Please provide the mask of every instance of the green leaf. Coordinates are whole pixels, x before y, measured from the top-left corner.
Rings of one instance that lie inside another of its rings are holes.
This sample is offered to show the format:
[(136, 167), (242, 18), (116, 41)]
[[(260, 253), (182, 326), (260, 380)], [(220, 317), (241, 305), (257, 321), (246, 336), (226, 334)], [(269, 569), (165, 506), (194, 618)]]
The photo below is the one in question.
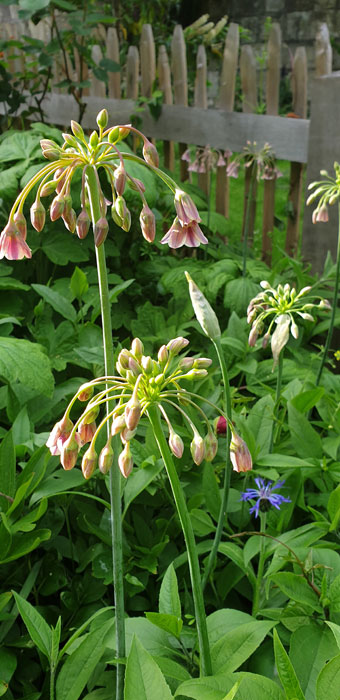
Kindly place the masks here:
[(255, 452), (257, 456), (257, 463), (259, 457), (268, 454), (270, 445), (272, 427), (274, 410), (274, 402), (271, 396), (269, 394), (259, 399), (252, 408), (247, 419), (247, 428), (250, 430), (254, 437), (256, 442)]
[(75, 236), (71, 236), (66, 231), (62, 232), (57, 230), (54, 230), (45, 235), (42, 241), (42, 248), (44, 252), (51, 261), (58, 265), (66, 265), (70, 262), (83, 262), (87, 261), (89, 257), (88, 248), (88, 244), (86, 240), (81, 241)]
[(76, 266), (71, 278), (70, 283), (70, 288), (73, 294), (77, 300), (81, 300), (84, 295), (87, 291), (89, 287), (86, 274), (77, 266)]
[(313, 621), (309, 624), (304, 624), (294, 631), (291, 637), (290, 644), (290, 659), (294, 668), (302, 690), (307, 700), (315, 700), (316, 684), (318, 675), (325, 663), (339, 652), (336, 641), (332, 633), (323, 622), (318, 623)]
[(291, 401), (292, 405), (301, 413), (306, 413), (314, 407), (322, 397), (324, 395), (325, 391), (324, 387), (318, 387), (312, 390), (302, 392), (295, 396)]
[(37, 284), (32, 284), (32, 288), (56, 311), (69, 321), (75, 322), (76, 318), (76, 311), (72, 304), (60, 294), (52, 289), (45, 285)]
[(84, 485), (84, 478), (81, 472), (74, 470), (69, 472), (59, 469), (46, 479), (32, 495), (30, 503), (33, 504), (44, 497), (50, 497), (77, 487), (83, 485)]
[(340, 517), (340, 484), (331, 492), (328, 502), (327, 506), (327, 510), (331, 520), (331, 525), (330, 530), (332, 531), (337, 529), (338, 524)]
[(340, 573), (332, 582), (329, 588), (327, 594), (328, 599), (329, 597), (332, 613), (340, 613)]
[[(12, 432), (10, 429), (3, 439), (0, 446), (0, 492), (11, 498), (13, 498), (15, 494), (16, 461), (15, 450), (13, 440)], [(6, 511), (9, 507), (9, 500), (3, 497), (0, 497), (1, 509)]]
[(200, 214), (202, 220), (202, 224), (208, 227), (210, 231), (214, 233), (218, 233), (223, 236), (228, 234), (229, 226), (228, 220), (222, 214), (215, 212), (209, 212), (201, 211)]
[[(14, 172), (8, 172), (8, 170), (3, 170), (5, 171), (0, 172), (0, 187), (1, 197), (3, 200), (7, 200), (12, 201), (16, 197), (18, 189), (18, 180)], [(1, 145), (0, 148), (1, 151)]]
[[(116, 303), (118, 300), (118, 296), (134, 282), (134, 279), (129, 279), (113, 287), (109, 292), (109, 299), (111, 303)], [(94, 323), (99, 315), (100, 313), (100, 302), (94, 306), (91, 318), (91, 322)]]
[(268, 454), (256, 460), (256, 465), (260, 467), (288, 468), (294, 469), (311, 466), (315, 467), (315, 463), (311, 460), (305, 459), (301, 459), (290, 455), (278, 454)]
[(1, 561), (1, 563), (8, 563), (24, 556), (38, 547), (44, 541), (48, 540), (51, 535), (51, 530), (44, 528), (33, 531), (35, 533), (27, 533), (14, 535), (12, 539), (12, 543), (10, 551)]
[(72, 654), (67, 658), (58, 675), (56, 685), (56, 697), (60, 700), (78, 700), (89, 679), (100, 660), (106, 648), (106, 639), (111, 630), (114, 620), (112, 619), (87, 634), (85, 638)]
[(44, 394), (49, 396), (53, 393), (54, 381), (50, 367), (50, 363), (48, 358), (41, 346), (26, 340), (14, 338), (0, 337), (0, 375), (9, 383), (20, 382), (30, 388), (34, 389), (37, 394)]
[(104, 58), (100, 61), (99, 65), (103, 70), (111, 72), (118, 72), (122, 69), (121, 68), (120, 64), (108, 58)]
[(317, 679), (316, 692), (316, 700), (339, 700), (340, 696), (340, 654), (339, 654), (327, 663), (321, 671)]
[(153, 624), (172, 635), (178, 639), (179, 639), (182, 630), (183, 622), (180, 618), (174, 615), (154, 612), (146, 612), (145, 614), (147, 619)]
[(35, 608), (19, 594), (14, 591), (12, 591), (20, 614), (26, 626), (32, 640), (41, 652), (51, 661), (52, 637), (51, 629), (45, 620)]
[(124, 700), (156, 700), (172, 700), (172, 695), (169, 688), (159, 667), (148, 652), (144, 648), (136, 636), (132, 643), (127, 662), (125, 682)]
[(240, 626), (225, 635), (215, 643), (211, 650), (211, 657), (214, 674), (219, 673), (236, 670), (257, 648), (275, 624), (276, 623), (264, 621), (253, 621)]
[(106, 613), (114, 608), (111, 606), (107, 606), (109, 607), (102, 608), (98, 610), (86, 620), (83, 624), (79, 626), (73, 634), (64, 645), (59, 654), (59, 661), (73, 643), (78, 637), (82, 635), (82, 634), (91, 623), (91, 622), (104, 613)]
[(338, 647), (340, 650), (340, 625), (337, 624), (327, 620), (326, 619), (326, 623), (332, 631), (336, 641)]
[[(3, 683), (7, 685), (11, 679), (14, 673), (17, 666), (17, 659), (15, 654), (11, 651), (4, 647), (0, 647), (0, 677)], [(0, 698), (4, 693), (1, 692), (3, 686), (0, 685)]]
[[(36, 136), (28, 131), (22, 131), (20, 132), (16, 132), (9, 134), (5, 140), (0, 145), (0, 162), (17, 161), (29, 159), (42, 154), (39, 143)], [(30, 3), (31, 3), (31, 0), (25, 0)], [(34, 0), (32, 0), (33, 5)]]
[(321, 608), (317, 594), (311, 588), (303, 577), (289, 572), (281, 572), (271, 576), (271, 581), (280, 588), (281, 591), (290, 599), (296, 602), (320, 612)]
[(168, 567), (163, 578), (160, 590), (159, 599), (159, 612), (176, 616), (177, 618), (181, 618), (181, 604), (178, 589), (178, 585), (176, 573), (172, 562)]
[(310, 457), (321, 458), (323, 454), (322, 444), (320, 436), (312, 427), (308, 419), (297, 410), (291, 402), (288, 402), (288, 421), (292, 442), (298, 456), (302, 458), (307, 456)]
[(228, 282), (225, 287), (224, 302), (224, 306), (233, 310), (240, 316), (244, 315), (250, 300), (252, 298), (258, 293), (258, 285), (248, 278), (246, 277), (239, 277)]
[(154, 464), (146, 464), (144, 467), (134, 471), (130, 476), (126, 483), (124, 490), (124, 506), (123, 519), (128, 508), (132, 502), (153, 480), (163, 469), (163, 464), (161, 460), (157, 460)]
[(207, 626), (210, 645), (212, 645), (226, 634), (226, 631), (231, 631), (242, 625), (249, 622), (253, 622), (252, 616), (244, 612), (237, 610), (225, 608), (216, 611), (207, 617)]
[(198, 508), (193, 508), (190, 512), (190, 517), (194, 533), (201, 537), (204, 537), (215, 531), (215, 527), (213, 522), (209, 515), (204, 511)]
[(305, 700), (305, 698), (296, 675), (292, 664), (287, 653), (284, 648), (275, 629), (274, 630), (274, 645), (275, 661), (279, 677), (286, 695), (286, 700)]
[(195, 700), (225, 700), (226, 694), (231, 691), (236, 683), (240, 683), (237, 693), (237, 700), (284, 700), (283, 694), (277, 683), (266, 677), (251, 673), (240, 672), (236, 673), (220, 674), (209, 677), (193, 679), (182, 683), (176, 690), (175, 696), (186, 696)]

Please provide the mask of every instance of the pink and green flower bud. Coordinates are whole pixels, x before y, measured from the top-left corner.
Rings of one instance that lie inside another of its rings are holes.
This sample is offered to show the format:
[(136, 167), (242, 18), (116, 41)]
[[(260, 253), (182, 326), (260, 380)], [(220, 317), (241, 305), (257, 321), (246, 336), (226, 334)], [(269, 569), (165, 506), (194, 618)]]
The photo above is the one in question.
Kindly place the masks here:
[(184, 370), (190, 370), (194, 366), (195, 360), (194, 358), (190, 357), (183, 357), (185, 358), (181, 358), (178, 364), (178, 368)]
[(153, 372), (153, 361), (151, 357), (149, 356), (142, 356), (141, 361), (142, 367), (143, 369), (146, 374), (152, 374)]
[(203, 294), (192, 279), (188, 272), (184, 272), (189, 284), (189, 292), (192, 304), (197, 320), (205, 334), (211, 339), (215, 340), (221, 337), (221, 332), (218, 320), (216, 314)]
[(45, 183), (42, 187), (40, 191), (40, 196), (43, 197), (53, 194), (56, 189), (56, 182), (54, 181), (50, 181)]
[(94, 238), (95, 244), (97, 248), (101, 245), (103, 244), (106, 239), (109, 228), (108, 222), (106, 218), (105, 217), (101, 217), (96, 223), (94, 229)]
[(258, 338), (258, 331), (256, 325), (253, 325), (249, 334), (248, 341), (248, 343), (250, 347), (254, 347)]
[(93, 386), (89, 386), (83, 385), (85, 386), (81, 387), (77, 396), (78, 400), (82, 402), (86, 402), (90, 400), (92, 397), (94, 392), (94, 388)]
[(114, 456), (113, 450), (111, 444), (111, 440), (109, 440), (101, 451), (99, 457), (98, 464), (100, 472), (104, 475), (106, 475), (112, 467)]
[(212, 363), (212, 360), (209, 358), (198, 358), (194, 360), (194, 368), (200, 369), (204, 369), (210, 367)]
[(127, 210), (126, 214), (122, 222), (121, 227), (125, 232), (129, 232), (129, 231), (131, 227), (131, 215), (129, 210)]
[(129, 371), (131, 372), (132, 376), (136, 377), (142, 374), (142, 370), (139, 364), (134, 358), (130, 357), (129, 356), (128, 367)]
[(60, 461), (62, 465), (65, 470), (71, 470), (75, 465), (77, 461), (79, 450), (79, 443), (75, 434), (71, 434), (63, 443), (61, 449)]
[(78, 144), (76, 140), (72, 135), (67, 133), (63, 133), (62, 135), (65, 143), (73, 148), (76, 148)]
[(189, 340), (183, 337), (177, 337), (177, 338), (170, 340), (166, 346), (169, 352), (172, 356), (176, 356), (177, 355), (189, 344)]
[(205, 449), (205, 459), (209, 462), (211, 462), (215, 457), (217, 452), (218, 446), (218, 441), (216, 437), (212, 431), (209, 431), (207, 435), (206, 435), (204, 439)]
[(183, 454), (184, 448), (184, 444), (180, 436), (177, 434), (171, 429), (170, 431), (169, 440), (169, 447), (173, 455), (177, 458), (181, 458)]
[(98, 127), (104, 128), (107, 126), (108, 120), (108, 113), (107, 109), (103, 108), (98, 114), (96, 119)]
[(150, 243), (154, 242), (156, 230), (155, 216), (147, 204), (144, 204), (140, 214), (140, 223), (143, 237)]
[(244, 472), (248, 471), (252, 469), (252, 458), (250, 452), (246, 443), (236, 432), (232, 431), (230, 446), (230, 459), (234, 470), (238, 472)]
[(83, 209), (78, 216), (76, 220), (76, 231), (78, 238), (82, 240), (83, 239), (87, 236), (89, 230), (90, 224), (90, 219), (85, 209)]
[(127, 209), (125, 200), (122, 196), (118, 196), (115, 202), (115, 210), (118, 215), (122, 221), (122, 223), (128, 211)]
[(121, 472), (124, 477), (128, 478), (132, 470), (133, 466), (133, 459), (131, 453), (130, 444), (129, 442), (125, 444), (124, 450), (120, 454), (118, 458), (118, 464)]
[(124, 414), (120, 415), (116, 415), (113, 419), (111, 429), (111, 435), (113, 438), (113, 436), (118, 434), (123, 430), (127, 427), (126, 426)]
[(143, 354), (144, 349), (143, 344), (139, 338), (134, 338), (131, 345), (131, 352), (139, 361)]
[(10, 220), (2, 232), (0, 238), (0, 259), (5, 257), (9, 260), (19, 260), (25, 257), (27, 258), (31, 258), (32, 254), (30, 249), (25, 241), (24, 237), (20, 234), (14, 222)]
[(81, 442), (83, 445), (92, 441), (92, 437), (93, 438), (96, 431), (96, 424), (95, 420), (90, 423), (84, 423), (83, 421), (78, 425), (77, 434), (79, 437)]
[(46, 217), (46, 212), (44, 207), (41, 202), (36, 200), (32, 205), (30, 209), (30, 217), (32, 225), (37, 232), (41, 232), (44, 226)]
[(121, 164), (119, 167), (115, 169), (114, 173), (115, 187), (118, 196), (124, 195), (123, 194), (125, 189), (126, 181), (126, 173), (125, 169)]
[(99, 139), (98, 133), (95, 131), (93, 131), (90, 136), (89, 140), (89, 144), (91, 148), (91, 149), (95, 149), (98, 145)]
[(120, 437), (121, 441), (124, 445), (129, 442), (133, 439), (136, 433), (136, 429), (132, 430), (129, 430), (126, 426), (120, 433)]
[(50, 207), (50, 218), (52, 222), (56, 221), (58, 219), (62, 216), (64, 210), (65, 204), (65, 198), (62, 194), (58, 194), (53, 200)]
[(140, 419), (142, 408), (141, 404), (138, 398), (133, 395), (127, 404), (125, 408), (124, 415), (126, 425), (129, 431), (134, 431), (138, 424)]
[(91, 444), (83, 456), (81, 466), (82, 472), (85, 479), (89, 479), (93, 474), (95, 470), (97, 462), (97, 454), (92, 444)]
[(87, 408), (82, 418), (82, 422), (85, 424), (89, 424), (95, 421), (98, 416), (100, 410), (100, 406), (94, 405), (93, 407), (89, 406)]
[(201, 220), (196, 206), (190, 196), (190, 195), (179, 189), (176, 189), (174, 201), (177, 214), (179, 220), (183, 226), (189, 225), (193, 221), (200, 222)]
[(162, 345), (159, 350), (158, 353), (158, 361), (161, 365), (165, 365), (167, 362), (169, 357), (169, 353), (166, 345)]
[(73, 120), (71, 120), (71, 129), (75, 137), (82, 141), (84, 140), (84, 132), (80, 124)]
[(270, 334), (268, 331), (264, 336), (262, 340), (262, 348), (266, 348), (270, 339)]
[(61, 149), (58, 144), (51, 140), (47, 139), (40, 140), (40, 144), (44, 157), (49, 160), (54, 161), (60, 159)]
[(120, 132), (119, 134), (120, 131), (118, 126), (111, 128), (107, 136), (109, 143), (114, 144), (119, 140)]
[[(67, 439), (71, 432), (73, 428), (73, 423), (67, 416), (56, 423), (51, 432), (46, 443), (46, 445), (50, 451), (52, 455), (60, 455), (60, 444)], [(60, 439), (61, 443), (57, 444)]]
[(291, 324), (291, 333), (294, 338), (297, 339), (299, 335), (299, 329), (295, 321), (292, 321)]
[(66, 227), (72, 234), (75, 232), (76, 228), (76, 224), (77, 218), (75, 210), (72, 208), (68, 211), (63, 213), (62, 218), (64, 223)]
[(115, 208), (115, 204), (113, 204), (111, 208), (111, 215), (113, 220), (115, 224), (121, 228), (122, 227), (123, 219), (120, 217)]
[(124, 140), (130, 133), (130, 129), (131, 131), (130, 125), (125, 125), (127, 126), (119, 127), (119, 141)]
[(22, 212), (21, 211), (17, 211), (14, 216), (13, 218), (16, 228), (20, 235), (24, 240), (26, 240), (27, 232), (27, 225), (26, 220)]
[(205, 378), (208, 374), (207, 370), (203, 369), (197, 369), (193, 368), (193, 369), (189, 371), (184, 375), (183, 374), (183, 379), (188, 379), (186, 380), (192, 381)]
[(203, 438), (197, 433), (196, 433), (190, 445), (190, 449), (193, 461), (198, 466), (201, 464), (205, 456), (205, 444)]
[(158, 167), (159, 163), (159, 158), (158, 153), (156, 148), (149, 140), (145, 138), (143, 146), (143, 156), (146, 162), (150, 165), (156, 167)]
[(144, 193), (145, 191), (145, 186), (143, 182), (137, 178), (133, 178), (129, 179), (128, 184), (131, 189), (140, 193)]
[(118, 356), (118, 360), (124, 369), (128, 369), (129, 367), (129, 361), (131, 357), (131, 354), (127, 349), (123, 348), (120, 352)]

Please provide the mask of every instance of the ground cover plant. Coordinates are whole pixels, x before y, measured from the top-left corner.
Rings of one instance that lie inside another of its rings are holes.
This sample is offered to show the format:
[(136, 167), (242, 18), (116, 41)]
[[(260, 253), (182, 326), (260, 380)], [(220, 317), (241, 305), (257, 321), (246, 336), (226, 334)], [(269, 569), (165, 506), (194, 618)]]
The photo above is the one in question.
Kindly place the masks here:
[[(339, 443), (339, 384), (332, 327), (340, 321), (336, 309), (339, 261), (327, 260), (322, 278), (313, 278), (300, 262), (281, 255), (271, 270), (237, 240), (227, 242), (208, 227), (207, 201), (194, 185), (177, 186), (167, 172), (159, 169), (155, 146), (142, 136), (138, 156), (125, 143), (131, 129), (108, 124), (105, 109), (97, 117), (97, 130), (87, 136), (75, 121), (66, 135), (42, 124), (2, 135), (0, 145), (2, 196), (0, 343), (0, 406), (2, 422), (0, 453), (1, 556), (0, 691), (5, 698), (91, 700), (173, 697), (208, 699), (252, 698), (338, 700), (340, 670)], [(326, 218), (326, 207), (339, 197), (338, 182), (326, 173), (314, 188), (315, 216)], [(42, 169), (39, 141), (48, 163)], [(32, 225), (25, 228), (29, 209)]]

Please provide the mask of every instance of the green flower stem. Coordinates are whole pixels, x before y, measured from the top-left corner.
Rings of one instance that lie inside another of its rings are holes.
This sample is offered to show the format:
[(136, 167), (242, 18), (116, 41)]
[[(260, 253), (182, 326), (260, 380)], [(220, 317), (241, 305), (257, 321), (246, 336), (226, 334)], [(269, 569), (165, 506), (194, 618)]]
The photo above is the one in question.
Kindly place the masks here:
[(179, 478), (166, 440), (163, 433), (160, 417), (160, 413), (158, 408), (154, 406), (148, 406), (148, 413), (149, 419), (167, 472), (184, 536), (186, 545), (192, 588), (200, 654), (200, 668), (201, 676), (212, 675), (212, 670), (204, 604), (200, 573), (199, 563), (193, 530)]
[(276, 388), (275, 403), (274, 407), (272, 427), (269, 448), (269, 453), (271, 453), (273, 448), (274, 438), (274, 431), (277, 418), (280, 401), (281, 395), (282, 374), (283, 366), (283, 358), (284, 350), (283, 348), (279, 355), (277, 377)]
[(339, 285), (340, 269), (340, 203), (339, 201), (338, 210), (338, 236), (337, 247), (336, 268), (336, 272), (334, 286), (334, 291), (332, 309), (330, 322), (326, 341), (321, 361), (316, 380), (315, 384), (318, 386), (320, 382), (324, 366), (327, 359), (329, 349), (333, 333), (335, 318), (337, 307)]
[[(204, 590), (211, 571), (214, 566), (227, 512), (227, 505), (230, 487), (231, 470), (230, 451), (231, 429), (227, 420), (226, 441), (226, 462), (223, 489), (219, 515), (212, 548), (210, 552), (208, 560), (202, 581), (202, 588)], [(231, 400), (229, 380), (227, 368), (221, 343), (219, 338), (212, 341), (215, 347), (221, 370), (223, 382), (223, 391), (224, 409), (229, 420), (231, 420)]]
[[(260, 547), (259, 560), (257, 574), (255, 581), (255, 587), (254, 594), (252, 611), (252, 615), (255, 617), (257, 613), (260, 606), (260, 599), (264, 566), (265, 562), (265, 537), (260, 537)], [(265, 533), (266, 527), (266, 512), (260, 512), (260, 529), (261, 533)]]
[[(125, 626), (123, 566), (121, 510), (121, 501), (120, 474), (117, 461), (117, 440), (113, 439), (113, 446), (115, 458), (110, 473), (111, 530), (112, 538), (113, 575), (115, 603), (116, 637), (116, 649), (117, 659), (125, 658)], [(112, 336), (111, 313), (104, 246), (103, 244), (96, 249), (96, 254), (101, 311), (104, 351), (105, 374), (109, 376), (114, 375), (114, 358)], [(100, 202), (98, 194), (96, 173), (94, 168), (88, 167), (86, 171), (86, 179), (93, 226), (101, 218)], [(124, 688), (124, 665), (119, 663), (117, 668), (115, 700), (123, 700)], [(107, 426), (108, 437), (110, 434), (111, 420), (107, 421)]]
[(256, 168), (254, 162), (251, 167), (252, 167), (252, 171), (250, 179), (247, 205), (246, 209), (245, 222), (243, 244), (243, 263), (242, 276), (244, 277), (246, 276), (247, 256), (247, 248), (249, 231), (249, 227), (251, 211), (253, 193), (256, 175)]
[(50, 700), (54, 700), (55, 696), (55, 675), (56, 669), (55, 665), (51, 665), (50, 670), (50, 690), (49, 697), (50, 695)]

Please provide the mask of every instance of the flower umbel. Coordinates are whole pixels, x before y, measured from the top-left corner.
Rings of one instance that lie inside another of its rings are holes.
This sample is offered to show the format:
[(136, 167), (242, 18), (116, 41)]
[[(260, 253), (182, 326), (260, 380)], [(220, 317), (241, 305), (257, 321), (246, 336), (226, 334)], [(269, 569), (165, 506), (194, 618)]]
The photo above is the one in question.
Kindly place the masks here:
[[(181, 336), (171, 340), (160, 348), (155, 359), (145, 355), (142, 342), (136, 337), (132, 342), (130, 350), (124, 349), (120, 352), (116, 363), (117, 375), (95, 379), (81, 386), (71, 401), (62, 420), (53, 429), (46, 443), (52, 454), (60, 454), (62, 464), (65, 469), (71, 469), (76, 463), (78, 455), (85, 442), (91, 443), (82, 458), (82, 469), (85, 479), (93, 475), (97, 462), (102, 473), (107, 473), (112, 464), (112, 453), (110, 438), (98, 456), (95, 448), (98, 437), (108, 420), (112, 420), (111, 437), (119, 433), (123, 447), (118, 461), (121, 472), (126, 479), (133, 469), (133, 459), (130, 444), (136, 433), (141, 418), (148, 415), (148, 409), (152, 406), (157, 406), (167, 425), (169, 447), (173, 455), (178, 458), (182, 456), (184, 447), (181, 437), (176, 434), (167, 411), (176, 409), (184, 420), (193, 436), (190, 447), (193, 460), (198, 466), (204, 458), (211, 461), (217, 452), (217, 443), (205, 414), (195, 401), (201, 397), (186, 388), (182, 388), (181, 383), (203, 378), (208, 374), (207, 369), (211, 363), (210, 358), (178, 357), (179, 353), (187, 347), (189, 341)], [(72, 407), (78, 402), (87, 403), (80, 417), (73, 423), (69, 418)], [(194, 409), (204, 426), (204, 436), (201, 435), (202, 427), (196, 425), (183, 408), (187, 405)], [(113, 408), (96, 425), (95, 421), (100, 412), (107, 404)]]
[[(46, 217), (46, 207), (41, 203), (42, 198), (53, 197), (49, 205), (50, 221), (62, 220), (66, 229), (82, 239), (87, 235), (92, 217), (88, 179), (90, 170), (94, 170), (100, 203), (100, 215), (94, 224), (94, 239), (96, 247), (101, 246), (108, 234), (107, 205), (111, 204), (111, 215), (116, 225), (128, 233), (131, 223), (131, 215), (123, 196), (127, 185), (139, 194), (142, 205), (140, 219), (143, 236), (149, 243), (153, 242), (155, 235), (155, 218), (146, 201), (144, 184), (127, 173), (125, 162), (131, 160), (142, 164), (161, 178), (174, 194), (174, 202), (178, 215), (175, 220), (176, 227), (162, 239), (162, 243), (169, 243), (170, 248), (185, 245), (192, 247), (208, 242), (198, 224), (200, 220), (197, 209), (189, 195), (179, 189), (172, 178), (158, 168), (158, 155), (155, 146), (139, 131), (131, 125), (120, 125), (107, 128), (108, 118), (107, 110), (103, 109), (97, 116), (98, 131), (93, 131), (89, 138), (77, 122), (71, 121), (72, 134), (64, 133), (62, 146), (48, 138), (40, 141), (43, 154), (48, 162), (25, 186), (15, 201), (9, 216), (9, 220), (0, 237), (0, 258), (5, 257), (11, 260), (31, 257), (31, 251), (26, 242), (26, 220), (22, 209), (29, 193), (37, 187), (35, 200), (30, 210), (31, 224), (39, 232), (43, 229)], [(143, 142), (143, 159), (129, 152), (120, 151), (116, 145), (131, 133), (137, 133)], [(80, 201), (80, 212), (76, 212), (73, 206), (71, 186), (74, 175), (79, 172), (83, 173)], [(100, 178), (106, 179), (111, 189), (111, 203), (105, 199)]]
[(328, 205), (332, 206), (334, 204), (339, 201), (340, 193), (340, 164), (335, 161), (334, 163), (335, 177), (333, 177), (325, 170), (321, 170), (320, 175), (324, 178), (321, 180), (309, 183), (308, 190), (314, 190), (307, 199), (306, 204), (308, 205), (313, 203), (318, 199), (318, 203), (316, 207), (313, 211), (312, 218), (312, 223), (323, 222), (328, 222)]
[(328, 302), (318, 296), (319, 304), (305, 298), (312, 288), (308, 285), (298, 292), (288, 284), (280, 285), (276, 289), (271, 286), (268, 281), (264, 280), (260, 284), (263, 290), (249, 302), (247, 313), (247, 321), (252, 324), (248, 341), (250, 346), (255, 346), (258, 337), (266, 329), (262, 344), (265, 348), (271, 337), (271, 346), (274, 362), (274, 368), (278, 360), (280, 353), (289, 340), (289, 331), (296, 340), (298, 338), (299, 330), (296, 320), (315, 321), (310, 311), (330, 309)]
[(249, 511), (251, 513), (255, 513), (255, 517), (258, 517), (260, 511), (267, 511), (272, 504), (278, 511), (283, 503), (290, 503), (292, 499), (282, 496), (281, 494), (275, 493), (276, 490), (281, 488), (285, 482), (284, 480), (278, 481), (275, 485), (270, 481), (267, 482), (259, 477), (254, 479), (258, 488), (256, 489), (249, 488), (241, 494), (241, 501), (256, 501)]

